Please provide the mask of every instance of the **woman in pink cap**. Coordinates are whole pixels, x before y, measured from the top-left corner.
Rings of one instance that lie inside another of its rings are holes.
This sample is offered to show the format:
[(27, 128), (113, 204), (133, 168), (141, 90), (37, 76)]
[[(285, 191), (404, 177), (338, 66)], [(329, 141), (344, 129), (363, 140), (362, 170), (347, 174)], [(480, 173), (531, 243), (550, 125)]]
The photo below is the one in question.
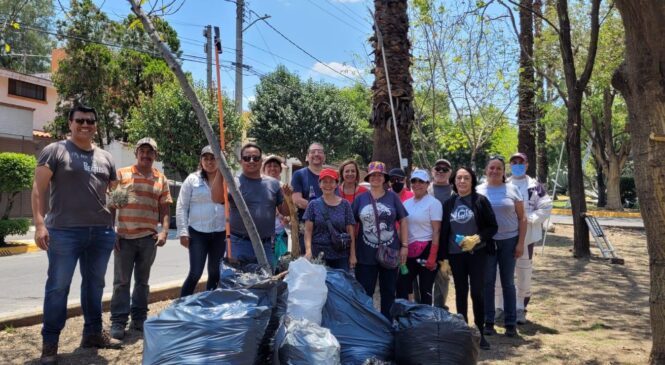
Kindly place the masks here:
[(303, 216), (305, 223), (305, 232), (304, 236), (305, 246), (305, 258), (317, 257), (323, 252), (323, 258), (328, 267), (350, 271), (350, 256), (355, 248), (354, 225), (355, 223), (350, 203), (335, 194), (338, 184), (338, 175), (336, 171), (326, 167), (319, 174), (319, 185), (323, 194), (318, 198), (310, 201)]
[[(360, 224), (356, 248), (351, 254), (351, 260), (352, 266), (357, 261), (355, 265), (355, 277), (371, 298), (373, 295), (378, 278), (381, 297), (381, 313), (390, 318), (389, 311), (395, 299), (397, 276), (397, 266), (406, 262), (408, 251), (408, 225), (406, 221), (408, 214), (396, 193), (386, 190), (384, 186), (388, 179), (385, 164), (379, 161), (369, 163), (368, 174), (364, 179), (370, 183), (370, 191), (360, 195), (353, 201), (353, 212), (356, 219)], [(391, 265), (378, 261), (379, 246), (387, 246), (381, 251), (386, 252), (386, 247), (399, 259)], [(396, 221), (400, 223), (399, 236), (396, 227)]]

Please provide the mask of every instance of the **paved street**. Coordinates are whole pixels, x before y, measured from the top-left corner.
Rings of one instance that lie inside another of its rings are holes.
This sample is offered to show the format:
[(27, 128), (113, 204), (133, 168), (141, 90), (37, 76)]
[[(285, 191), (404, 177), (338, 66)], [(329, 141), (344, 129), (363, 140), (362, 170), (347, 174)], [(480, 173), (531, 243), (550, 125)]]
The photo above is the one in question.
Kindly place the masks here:
[[(44, 289), (48, 264), (46, 254), (43, 250), (38, 252), (6, 257), (0, 257), (0, 288), (2, 288), (2, 295), (0, 295), (0, 318), (15, 313), (40, 309), (43, 303)], [(154, 286), (171, 282), (182, 282), (187, 274), (189, 266), (187, 250), (181, 246), (175, 238), (175, 230), (171, 230), (167, 244), (158, 250), (157, 256), (152, 270), (150, 284)], [(80, 294), (80, 275), (77, 269), (72, 282), (69, 297), (69, 303), (79, 302)], [(107, 269), (105, 294), (112, 294), (113, 255), (112, 255)]]

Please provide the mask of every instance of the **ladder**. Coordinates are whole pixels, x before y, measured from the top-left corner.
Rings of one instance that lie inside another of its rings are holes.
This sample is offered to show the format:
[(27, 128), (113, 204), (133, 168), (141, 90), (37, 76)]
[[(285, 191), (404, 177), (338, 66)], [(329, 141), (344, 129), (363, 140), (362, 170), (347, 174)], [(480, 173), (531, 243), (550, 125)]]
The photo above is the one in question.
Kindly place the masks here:
[(624, 265), (624, 259), (617, 256), (613, 246), (602, 229), (596, 217), (585, 213), (583, 215), (591, 233), (595, 240), (596, 244), (600, 251), (603, 258), (609, 260), (613, 264), (617, 264)]

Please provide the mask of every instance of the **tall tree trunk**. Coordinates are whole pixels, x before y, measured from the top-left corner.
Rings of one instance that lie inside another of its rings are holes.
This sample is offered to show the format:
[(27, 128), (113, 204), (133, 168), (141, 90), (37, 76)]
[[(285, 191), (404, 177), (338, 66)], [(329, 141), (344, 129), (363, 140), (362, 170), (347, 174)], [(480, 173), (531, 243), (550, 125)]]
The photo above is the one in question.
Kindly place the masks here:
[(532, 0), (520, 0), (520, 33), (519, 37), (520, 49), (520, 67), (518, 93), (519, 98), (518, 115), (518, 150), (526, 155), (529, 162), (527, 174), (531, 176), (535, 176), (537, 167), (536, 158), (536, 124), (535, 91), (533, 57), (533, 27)]
[(620, 187), (621, 172), (622, 168), (616, 161), (609, 163), (609, 168), (605, 172), (607, 179), (607, 203), (606, 208), (610, 210), (614, 210), (619, 211), (623, 210), (623, 205), (621, 200)]
[(584, 187), (584, 178), (582, 166), (581, 147), (581, 128), (582, 122), (581, 111), (582, 93), (569, 93), (568, 105), (568, 120), (567, 127), (566, 144), (568, 159), (568, 186), (571, 205), (573, 214), (572, 216), (574, 228), (574, 256), (578, 258), (590, 257), (589, 233), (583, 214), (587, 212)]
[(596, 176), (598, 193), (597, 207), (605, 207), (607, 204), (607, 186), (605, 181), (605, 177), (602, 160), (600, 161), (594, 156), (595, 167), (597, 174)]
[[(547, 187), (548, 182), (547, 138), (546, 129), (542, 119), (544, 115), (544, 107), (546, 102), (544, 86), (544, 78), (541, 76), (536, 76), (536, 86), (535, 90), (537, 98), (535, 114), (537, 137), (537, 179)], [(534, 39), (541, 36), (543, 19), (538, 16), (534, 16)], [(542, 14), (542, 0), (535, 0), (533, 3), (533, 8), (534, 14)]]
[(642, 215), (646, 229), (651, 283), (650, 298), (650, 307), (652, 338), (652, 347), (650, 355), (650, 364), (665, 364), (665, 204), (665, 143), (662, 138), (665, 134), (665, 43), (662, 38), (665, 33), (665, 4), (660, 0), (617, 0), (616, 5), (620, 12), (624, 23), (626, 48), (624, 65), (618, 69), (612, 80), (613, 86), (619, 90), (625, 98), (629, 113), (629, 126), (635, 166), (635, 181)]
[(402, 155), (411, 163), (412, 151), (411, 137), (414, 118), (412, 78), (410, 72), (411, 58), (408, 34), (409, 23), (407, 11), (407, 0), (375, 0), (375, 35), (370, 38), (375, 54), (374, 82), (372, 88), (373, 92), (371, 122), (374, 128), (373, 151), (372, 159), (385, 162), (388, 167), (399, 167), (400, 164), (394, 131), (387, 81), (383, 57), (384, 50), (385, 55), (393, 102)]
[(592, 0), (590, 35), (588, 54), (582, 74), (578, 77), (575, 67), (575, 61), (572, 48), (571, 29), (568, 11), (567, 0), (559, 0), (556, 5), (559, 22), (559, 42), (566, 84), (567, 94), (566, 106), (567, 110), (567, 127), (566, 144), (568, 155), (568, 182), (573, 216), (574, 234), (574, 256), (578, 258), (590, 257), (589, 236), (588, 228), (584, 219), (586, 208), (581, 152), (581, 130), (582, 126), (581, 109), (583, 94), (592, 74), (598, 44), (600, 0)]

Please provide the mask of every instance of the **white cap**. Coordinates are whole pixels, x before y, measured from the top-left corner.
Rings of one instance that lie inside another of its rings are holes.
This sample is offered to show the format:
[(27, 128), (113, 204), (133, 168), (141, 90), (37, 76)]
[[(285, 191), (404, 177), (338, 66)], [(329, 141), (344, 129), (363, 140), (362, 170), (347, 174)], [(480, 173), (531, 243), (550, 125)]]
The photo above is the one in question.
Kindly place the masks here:
[(419, 169), (412, 171), (411, 177), (412, 181), (414, 179), (419, 179), (425, 182), (430, 182), (430, 177), (428, 172), (424, 170), (420, 169)]

